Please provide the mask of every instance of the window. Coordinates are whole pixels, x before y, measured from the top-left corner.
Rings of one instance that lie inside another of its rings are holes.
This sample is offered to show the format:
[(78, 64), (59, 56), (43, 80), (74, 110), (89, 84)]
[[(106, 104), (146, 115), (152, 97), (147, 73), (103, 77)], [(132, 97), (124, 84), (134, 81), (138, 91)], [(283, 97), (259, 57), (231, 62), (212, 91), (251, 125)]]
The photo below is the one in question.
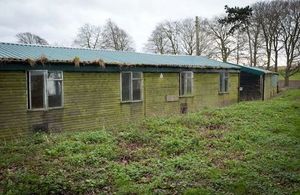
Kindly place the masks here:
[(51, 71), (48, 72), (47, 87), (48, 103), (48, 107), (52, 108), (53, 107), (62, 107), (62, 72), (56, 71), (55, 72)]
[(227, 72), (221, 72), (220, 75), (219, 91), (221, 93), (227, 93), (229, 88), (229, 81), (228, 83), (229, 77), (229, 73)]
[(36, 109), (43, 110), (50, 108), (58, 108), (63, 106), (63, 72), (59, 71), (35, 70), (34, 71), (30, 71), (27, 73), (28, 87), (28, 109), (32, 109), (32, 110)]
[(278, 75), (272, 75), (272, 87), (275, 87), (273, 88), (277, 87), (278, 79)]
[(180, 75), (180, 94), (181, 96), (192, 95), (193, 89), (193, 72), (189, 71), (190, 72), (181, 72)]
[(142, 99), (142, 73), (140, 72), (124, 72), (122, 73), (121, 74), (121, 98), (122, 102), (128, 102), (141, 101)]

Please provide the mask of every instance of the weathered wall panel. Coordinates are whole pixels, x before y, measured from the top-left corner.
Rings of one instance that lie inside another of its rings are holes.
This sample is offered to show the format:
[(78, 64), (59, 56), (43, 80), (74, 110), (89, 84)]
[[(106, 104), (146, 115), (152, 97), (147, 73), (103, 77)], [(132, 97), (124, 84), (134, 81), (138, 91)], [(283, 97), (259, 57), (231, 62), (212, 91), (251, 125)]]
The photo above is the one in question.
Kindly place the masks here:
[(120, 104), (120, 75), (117, 73), (64, 73), (64, 108), (45, 111), (27, 111), (27, 104), (26, 76), (24, 72), (0, 72), (0, 88), (1, 92), (0, 99), (0, 137), (17, 137), (15, 136), (31, 133), (33, 128), (37, 128), (46, 124), (50, 130), (56, 131), (69, 130), (87, 130), (101, 128), (104, 126), (110, 126), (117, 125), (131, 121), (142, 119), (144, 115), (143, 110), (143, 103), (132, 103)]
[(160, 78), (160, 73), (144, 73), (144, 94), (145, 110), (146, 116), (149, 116), (177, 114), (179, 113), (179, 105), (178, 101), (170, 102), (166, 102), (166, 95), (172, 95), (179, 96), (179, 78), (178, 73), (163, 73), (163, 78)]
[(32, 129), (46, 125), (51, 131), (88, 130), (100, 128), (104, 126), (109, 126), (118, 125), (142, 119), (146, 116), (163, 115), (180, 114), (180, 103), (187, 103), (189, 112), (198, 111), (205, 107), (220, 106), (232, 103), (237, 102), (238, 92), (238, 73), (230, 74), (230, 89), (228, 94), (218, 94), (219, 84), (219, 73), (194, 73), (194, 93), (192, 97), (181, 97), (174, 101), (166, 102), (166, 95), (179, 96), (179, 73), (163, 73), (163, 78), (160, 78), (160, 73), (144, 73), (144, 101), (136, 103), (120, 103), (120, 77), (119, 73), (80, 73), (64, 72), (64, 108), (45, 111), (27, 111), (27, 101), (26, 78), (25, 72), (0, 72), (0, 138), (13, 137), (33, 133)]
[(270, 99), (272, 97), (277, 94), (277, 86), (273, 86), (272, 81), (272, 74), (266, 74), (264, 80), (264, 100)]
[(24, 72), (0, 72), (0, 128), (0, 137), (13, 137), (17, 135), (22, 135), (26, 134), (27, 130), (27, 118), (25, 110), (27, 106), (26, 87), (26, 78)]
[(238, 101), (238, 86), (239, 78), (237, 73), (231, 73), (229, 79), (229, 92), (224, 94), (219, 94), (219, 73), (194, 73), (194, 78), (193, 95), (190, 97), (179, 97), (179, 100), (174, 102), (166, 102), (165, 96), (170, 95), (175, 95), (179, 96), (179, 73), (172, 73), (164, 74), (163, 78), (160, 78), (160, 73), (148, 73), (144, 75), (145, 79), (144, 83), (145, 89), (145, 112), (147, 116), (160, 115), (165, 115), (176, 114), (180, 113), (180, 104), (186, 103), (188, 107), (188, 112), (195, 112), (207, 107), (214, 107), (227, 105)]

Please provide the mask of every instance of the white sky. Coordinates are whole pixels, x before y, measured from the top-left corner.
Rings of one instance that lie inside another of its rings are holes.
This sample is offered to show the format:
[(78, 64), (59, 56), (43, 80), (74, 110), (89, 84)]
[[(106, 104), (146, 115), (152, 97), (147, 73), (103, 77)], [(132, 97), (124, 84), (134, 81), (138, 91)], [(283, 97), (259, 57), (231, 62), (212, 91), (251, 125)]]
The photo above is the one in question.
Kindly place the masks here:
[(45, 38), (51, 44), (70, 46), (76, 36), (79, 27), (86, 23), (97, 25), (103, 25), (108, 18), (110, 18), (131, 35), (135, 43), (136, 50), (141, 52), (149, 36), (157, 23), (169, 19), (178, 19), (197, 16), (210, 18), (224, 13), (224, 5), (235, 6), (244, 6), (252, 4), (256, 0), (161, 0), (70, 0), (0, 0), (0, 41), (5, 42), (16, 42), (15, 35), (20, 32), (31, 32)]

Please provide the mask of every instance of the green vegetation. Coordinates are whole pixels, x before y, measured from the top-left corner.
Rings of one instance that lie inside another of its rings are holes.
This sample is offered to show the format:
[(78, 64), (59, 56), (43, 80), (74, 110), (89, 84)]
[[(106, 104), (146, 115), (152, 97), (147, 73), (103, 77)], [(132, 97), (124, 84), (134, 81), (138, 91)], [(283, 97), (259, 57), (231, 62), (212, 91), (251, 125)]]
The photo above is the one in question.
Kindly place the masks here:
[(193, 194), (288, 194), (300, 192), (300, 90), (289, 90), (272, 100), (266, 101), (244, 102), (224, 108), (208, 110), (183, 116), (175, 116), (167, 118), (158, 118), (148, 119), (138, 124), (117, 129), (104, 129), (97, 131), (57, 134), (50, 135), (42, 134), (8, 143), (1, 143), (0, 148), (0, 193), (15, 194), (84, 193), (110, 193), (115, 192), (119, 194), (134, 193), (145, 193), (172, 194), (176, 193)]
[[(290, 80), (300, 80), (300, 72), (298, 72), (296, 73), (290, 77)], [(279, 80), (284, 80), (284, 76), (282, 75), (284, 75), (283, 71), (280, 71), (279, 74)]]

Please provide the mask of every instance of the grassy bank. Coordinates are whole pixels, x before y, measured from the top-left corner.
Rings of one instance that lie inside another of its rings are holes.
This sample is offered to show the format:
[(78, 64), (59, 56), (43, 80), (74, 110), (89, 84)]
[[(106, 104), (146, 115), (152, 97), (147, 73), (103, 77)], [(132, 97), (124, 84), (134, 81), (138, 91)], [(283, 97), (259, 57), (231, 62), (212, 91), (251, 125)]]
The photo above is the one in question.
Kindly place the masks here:
[[(300, 72), (298, 72), (296, 73), (289, 78), (291, 80), (300, 80)], [(284, 74), (281, 70), (279, 73), (279, 80), (284, 80), (284, 75), (283, 77)]]
[(289, 90), (275, 99), (263, 102), (244, 102), (224, 108), (208, 110), (184, 116), (175, 116), (168, 118), (155, 118), (146, 120), (139, 124), (116, 129), (102, 129), (98, 131), (80, 132), (69, 134), (40, 135), (10, 143), (1, 143), (0, 148), (0, 193), (20, 194), (33, 193), (114, 193), (153, 193), (220, 194), (224, 193), (245, 194), (290, 194), (300, 191), (300, 90)]

